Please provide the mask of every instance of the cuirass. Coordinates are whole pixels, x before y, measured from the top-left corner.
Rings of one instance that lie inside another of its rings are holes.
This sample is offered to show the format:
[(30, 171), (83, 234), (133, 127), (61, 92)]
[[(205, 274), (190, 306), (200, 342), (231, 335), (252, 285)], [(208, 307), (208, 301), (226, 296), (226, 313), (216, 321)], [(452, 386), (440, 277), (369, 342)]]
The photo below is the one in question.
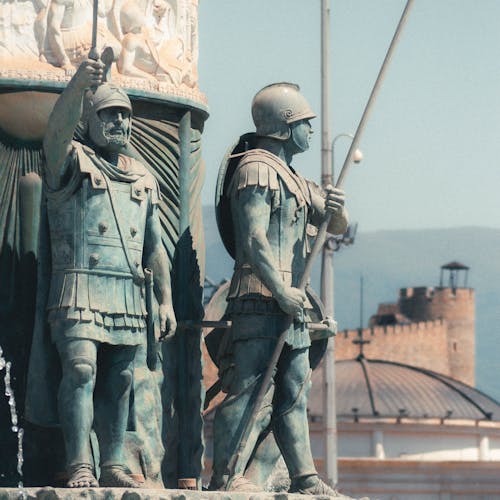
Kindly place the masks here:
[[(87, 174), (81, 180), (81, 187), (67, 199), (56, 204), (48, 202), (48, 214), (51, 240), (52, 262), (52, 272), (71, 271), (82, 271), (89, 274), (110, 275), (131, 275), (130, 269), (119, 233), (118, 226), (105, 183), (95, 184)], [(109, 181), (113, 194), (115, 209), (132, 262), (141, 276), (142, 272), (142, 254), (148, 207), (147, 191), (138, 183), (132, 183)]]
[[(280, 178), (278, 190), (273, 191), (269, 224), (266, 236), (270, 246), (276, 270), (280, 273), (283, 283), (287, 286), (297, 286), (304, 270), (308, 248), (308, 244), (306, 231), (309, 214), (309, 205), (295, 196), (288, 188), (285, 182)], [(235, 232), (236, 250), (235, 269), (227, 299), (239, 298), (255, 294), (265, 297), (271, 298), (272, 294), (265, 284), (260, 280), (253, 270), (244, 253), (241, 238), (246, 237), (241, 234), (237, 221), (237, 211), (233, 210)], [(307, 187), (303, 186), (305, 191)]]
[[(280, 179), (279, 199), (273, 203), (274, 207), (271, 213), (267, 235), (273, 254), (279, 270), (286, 273), (291, 273), (291, 285), (296, 286), (304, 268), (307, 251), (306, 247), (307, 243), (306, 230), (309, 208), (307, 204), (299, 204), (296, 197), (290, 192)], [(275, 197), (279, 194), (276, 191)]]

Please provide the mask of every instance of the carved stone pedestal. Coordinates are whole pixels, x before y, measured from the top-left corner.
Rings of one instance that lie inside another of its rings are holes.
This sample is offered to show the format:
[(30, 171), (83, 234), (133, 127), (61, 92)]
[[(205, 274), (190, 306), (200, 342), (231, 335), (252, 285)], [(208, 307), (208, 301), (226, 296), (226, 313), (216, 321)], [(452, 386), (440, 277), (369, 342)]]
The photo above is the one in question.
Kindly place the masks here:
[[(25, 488), (24, 490), (13, 488), (0, 489), (0, 500), (19, 500), (23, 498), (23, 491), (25, 499), (50, 500), (73, 500), (78, 499), (87, 500), (261, 500), (301, 500), (320, 499), (325, 500), (333, 497), (321, 496), (311, 496), (281, 493), (210, 492), (185, 490), (174, 490), (142, 489), (138, 490), (117, 488), (80, 489), (57, 488)], [(338, 500), (348, 497), (335, 497)]]

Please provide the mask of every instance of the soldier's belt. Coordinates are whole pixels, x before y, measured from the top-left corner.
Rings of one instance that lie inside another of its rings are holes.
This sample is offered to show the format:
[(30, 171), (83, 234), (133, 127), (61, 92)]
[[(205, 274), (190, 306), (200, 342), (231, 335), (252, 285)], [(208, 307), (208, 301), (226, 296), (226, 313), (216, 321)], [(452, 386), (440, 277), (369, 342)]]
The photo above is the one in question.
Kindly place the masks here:
[(115, 271), (111, 270), (101, 269), (74, 268), (65, 268), (54, 268), (54, 272), (61, 273), (67, 273), (84, 274), (104, 276), (108, 276), (126, 278), (132, 279), (135, 277), (129, 272)]

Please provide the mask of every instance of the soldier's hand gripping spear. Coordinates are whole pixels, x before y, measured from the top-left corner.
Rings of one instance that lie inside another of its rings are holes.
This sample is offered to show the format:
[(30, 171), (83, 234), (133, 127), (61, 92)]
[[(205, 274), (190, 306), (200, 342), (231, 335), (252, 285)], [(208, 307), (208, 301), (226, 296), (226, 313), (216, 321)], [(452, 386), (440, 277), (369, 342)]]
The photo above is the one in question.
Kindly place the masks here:
[[(278, 340), (272, 356), (270, 360), (251, 411), (245, 421), (240, 435), (236, 453), (231, 458), (228, 464), (229, 479), (226, 484), (226, 490), (230, 489), (236, 473), (241, 465), (240, 462), (257, 415), (260, 410), (265, 396), (268, 390), (277, 364), (284, 346), (288, 331), (294, 320), (293, 316), (289, 315)], [(350, 166), (371, 109), (380, 88), (388, 66), (401, 33), (408, 17), (413, 0), (408, 0), (397, 27), (365, 108), (337, 182), (334, 188), (341, 189)], [(323, 246), (331, 216), (334, 210), (329, 210), (328, 201), (326, 216), (320, 227), (312, 250), (307, 261), (298, 289), (304, 292), (309, 279), (314, 261)]]
[(94, 90), (105, 81), (105, 74), (107, 73), (105, 64), (101, 60), (100, 55), (97, 49), (98, 8), (98, 0), (93, 0), (93, 9), (92, 30), (91, 47), (88, 54), (88, 58), (81, 63), (73, 78), (70, 81), (69, 86), (73, 85), (77, 87), (85, 89), (90, 88)]

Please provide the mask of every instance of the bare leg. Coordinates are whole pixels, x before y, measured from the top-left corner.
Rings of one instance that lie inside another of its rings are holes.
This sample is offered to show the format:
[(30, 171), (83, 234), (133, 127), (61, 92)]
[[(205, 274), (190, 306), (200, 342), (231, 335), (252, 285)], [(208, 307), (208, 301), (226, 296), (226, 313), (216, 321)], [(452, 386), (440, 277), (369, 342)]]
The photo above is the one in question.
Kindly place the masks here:
[(92, 427), (94, 415), (93, 408), (93, 392), (95, 383), (97, 347), (97, 342), (86, 339), (69, 338), (57, 343), (63, 372), (58, 394), (58, 408), (65, 444), (67, 465), (70, 476), (68, 483), (68, 487), (97, 487), (97, 482), (92, 473), (92, 457), (90, 447), (90, 434)]
[(317, 473), (314, 465), (310, 443), (309, 428), (307, 417), (307, 401), (311, 384), (308, 348), (298, 349), (292, 349), (286, 345), (279, 360), (276, 378), (275, 411), (273, 415), (273, 428), (276, 441), (281, 451), (291, 477), (316, 475)]
[(318, 476), (314, 464), (311, 450), (307, 414), (307, 402), (309, 390), (311, 385), (308, 349), (295, 349), (285, 346), (278, 364), (278, 371), (276, 377), (277, 388), (275, 397), (276, 411), (273, 417), (274, 434), (287, 466), (291, 480), (290, 492), (311, 495), (327, 495), (348, 500), (350, 498), (341, 495), (322, 481)]
[[(274, 384), (271, 385), (256, 419), (252, 426), (252, 431), (248, 439), (246, 448), (239, 462), (238, 470), (232, 471), (227, 470), (228, 463), (232, 455), (237, 452), (237, 444), (242, 431), (242, 424), (247, 418), (261, 383), (261, 377), (274, 348), (275, 339), (256, 339), (233, 342), (234, 372), (227, 397), (217, 410), (214, 422), (214, 458), (213, 473), (210, 489), (224, 489), (231, 473), (239, 480), (233, 482), (233, 488), (244, 490), (261, 490), (247, 480), (242, 482), (242, 477), (260, 434), (270, 423), (272, 409), (271, 405), (274, 391)], [(254, 326), (260, 318), (252, 317), (248, 324)]]
[(112, 487), (140, 487), (137, 483), (128, 476), (125, 469), (123, 451), (129, 411), (129, 401), (133, 378), (133, 362), (137, 346), (114, 346), (103, 344), (99, 353), (99, 363), (100, 369), (96, 391), (96, 396), (99, 400), (99, 415), (97, 429), (99, 437), (101, 456), (101, 472), (100, 485)]

